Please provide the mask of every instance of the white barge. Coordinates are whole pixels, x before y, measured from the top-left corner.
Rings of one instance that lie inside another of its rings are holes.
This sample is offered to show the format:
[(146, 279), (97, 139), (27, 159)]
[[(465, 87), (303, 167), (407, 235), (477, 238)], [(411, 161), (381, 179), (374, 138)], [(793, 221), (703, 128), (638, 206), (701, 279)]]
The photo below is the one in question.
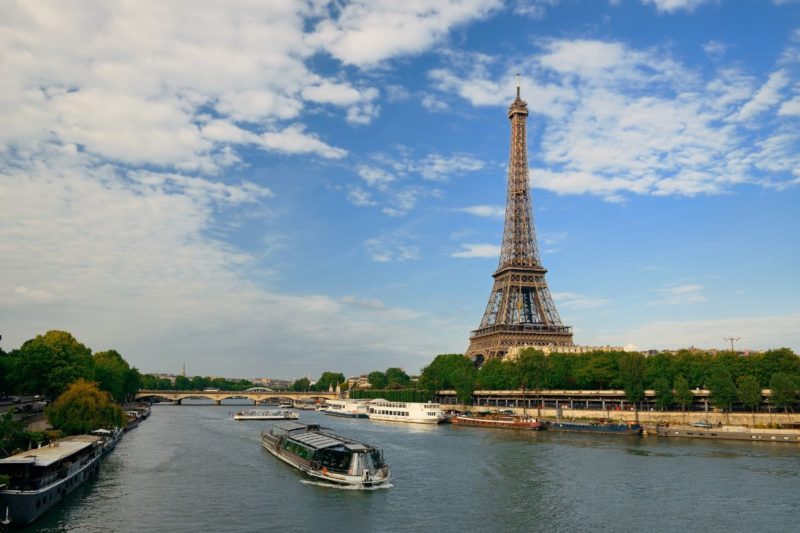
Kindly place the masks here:
[(336, 484), (360, 487), (372, 487), (387, 483), (391, 476), (381, 450), (373, 446), (323, 430), (319, 425), (306, 425), (293, 422), (275, 423), (271, 431), (261, 431), (262, 446), (270, 453), (313, 478)]
[(327, 400), (325, 406), (319, 410), (325, 415), (353, 418), (368, 418), (368, 401), (362, 400), (345, 399), (343, 400)]
[(437, 424), (444, 422), (448, 419), (439, 403), (427, 402), (423, 403), (415, 402), (397, 402), (380, 399), (369, 401), (368, 418), (372, 420), (414, 423)]
[(298, 413), (289, 410), (277, 409), (262, 409), (260, 410), (254, 409), (248, 410), (240, 410), (233, 415), (233, 419), (241, 421), (248, 420), (295, 420), (299, 418)]
[(94, 435), (80, 435), (63, 438), (52, 442), (48, 445), (17, 454), (0, 460), (0, 474), (9, 477), (7, 484), (0, 491), (0, 510), (9, 509), (9, 519), (13, 525), (29, 524), (64, 498), (98, 470), (101, 457), (115, 445), (118, 440), (117, 433), (106, 437)]

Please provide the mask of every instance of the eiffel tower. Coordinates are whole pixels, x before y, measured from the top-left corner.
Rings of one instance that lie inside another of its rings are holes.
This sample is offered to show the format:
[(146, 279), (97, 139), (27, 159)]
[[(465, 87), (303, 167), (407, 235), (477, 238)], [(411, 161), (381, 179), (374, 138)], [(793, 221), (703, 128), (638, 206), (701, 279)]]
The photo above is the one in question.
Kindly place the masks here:
[(516, 98), (509, 107), (508, 116), (511, 122), (511, 142), (508, 172), (508, 186), (504, 233), (498, 269), (493, 275), (494, 283), (480, 326), (471, 333), (469, 348), (465, 354), (479, 367), (488, 358), (503, 358), (513, 347), (554, 345), (573, 346), (571, 327), (563, 325), (551, 296), (545, 280), (546, 269), (541, 265), (537, 245), (530, 197), (526, 140), (527, 103), (521, 99), (518, 85)]

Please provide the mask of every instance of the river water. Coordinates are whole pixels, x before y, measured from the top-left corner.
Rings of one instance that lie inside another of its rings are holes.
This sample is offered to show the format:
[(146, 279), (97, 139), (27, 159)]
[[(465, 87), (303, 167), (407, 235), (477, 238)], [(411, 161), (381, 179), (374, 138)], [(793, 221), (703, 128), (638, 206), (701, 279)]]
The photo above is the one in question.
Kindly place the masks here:
[(712, 441), (534, 432), (373, 422), (324, 416), (315, 412), (301, 411), (301, 422), (322, 423), (340, 433), (382, 447), (393, 474), (392, 487), (367, 491), (339, 489), (315, 484), (261, 448), (259, 430), (272, 426), (270, 422), (236, 422), (228, 418), (235, 405), (154, 405), (150, 418), (128, 433), (102, 464), (99, 475), (24, 531), (168, 532), (345, 531), (477, 531), (796, 531), (800, 520), (800, 446), (786, 444)]

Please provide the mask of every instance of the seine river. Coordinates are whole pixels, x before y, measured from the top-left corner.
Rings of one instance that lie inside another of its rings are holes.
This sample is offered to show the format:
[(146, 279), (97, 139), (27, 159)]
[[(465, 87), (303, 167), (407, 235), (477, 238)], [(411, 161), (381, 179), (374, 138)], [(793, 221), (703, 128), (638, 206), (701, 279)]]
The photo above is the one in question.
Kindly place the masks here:
[(522, 432), (448, 426), (430, 427), (328, 417), (315, 412), (301, 411), (301, 422), (320, 422), (336, 431), (382, 447), (393, 472), (392, 487), (368, 491), (345, 490), (314, 484), (260, 448), (259, 430), (272, 426), (269, 422), (236, 422), (228, 418), (235, 405), (154, 405), (151, 417), (127, 434), (102, 465), (99, 475), (25, 531), (167, 532), (346, 531), (500, 531), (794, 531), (800, 519), (800, 447), (786, 444), (723, 442), (539, 432)]

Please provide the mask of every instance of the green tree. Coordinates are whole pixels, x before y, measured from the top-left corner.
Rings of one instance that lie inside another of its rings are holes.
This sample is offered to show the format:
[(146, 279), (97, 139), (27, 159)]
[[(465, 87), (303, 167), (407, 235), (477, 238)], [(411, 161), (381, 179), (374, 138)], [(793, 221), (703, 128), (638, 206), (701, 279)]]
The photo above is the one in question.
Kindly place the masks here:
[(192, 386), (191, 380), (185, 376), (179, 375), (175, 377), (174, 388), (177, 390), (191, 390)]
[(796, 374), (800, 373), (800, 359), (790, 348), (782, 348), (778, 349), (769, 350), (763, 354), (754, 358), (757, 362), (757, 377), (761, 385), (765, 387), (769, 385), (774, 374), (779, 373), (783, 373)]
[(645, 364), (645, 357), (640, 353), (636, 352), (622, 353), (619, 361), (620, 369), (620, 380), (625, 393), (626, 398), (629, 402), (633, 403), (636, 411), (636, 417), (638, 421), (638, 404), (644, 398)]
[(770, 390), (771, 394), (770, 401), (777, 406), (783, 407), (785, 412), (798, 401), (798, 389), (800, 385), (797, 375), (790, 374), (785, 372), (779, 372), (772, 375), (770, 382)]
[(477, 373), (472, 362), (461, 354), (440, 354), (430, 364), (423, 369), (419, 379), (421, 387), (434, 393), (439, 390), (451, 389), (455, 390), (459, 403), (470, 404), (476, 381)]
[(327, 391), (329, 387), (335, 389), (337, 385), (345, 381), (345, 376), (341, 373), (333, 372), (329, 371), (325, 371), (317, 381), (313, 387), (314, 390), (319, 391)]
[(307, 377), (303, 377), (294, 381), (291, 387), (291, 390), (297, 392), (304, 392), (310, 390), (310, 381)]
[(729, 412), (736, 397), (736, 388), (730, 372), (724, 365), (715, 365), (712, 370), (709, 382), (709, 387), (712, 402), (715, 406), (723, 409)]
[(93, 355), (95, 370), (95, 378), (98, 383), (100, 389), (109, 392), (116, 401), (121, 402), (125, 401), (126, 391), (125, 382), (126, 374), (130, 369), (129, 365), (117, 351), (113, 350), (98, 352)]
[(91, 355), (91, 350), (79, 342), (69, 332), (53, 330), (25, 342), (19, 349), (11, 352), (16, 361), (12, 365), (13, 373), (11, 377), (17, 391), (32, 394), (43, 394), (50, 398), (55, 398), (65, 390), (69, 384), (79, 378), (94, 379), (94, 362)]
[(201, 376), (193, 376), (190, 380), (191, 386), (190, 390), (203, 390), (209, 386), (209, 382), (208, 378)]
[(657, 378), (653, 386), (655, 395), (656, 406), (661, 410), (665, 410), (672, 406), (674, 400), (672, 388), (668, 380), (663, 376)]
[(739, 376), (737, 380), (737, 396), (740, 402), (745, 406), (750, 407), (753, 414), (753, 423), (755, 423), (755, 412), (762, 399), (762, 389), (757, 379), (750, 375)]
[(516, 369), (516, 386), (525, 389), (538, 391), (545, 387), (548, 367), (548, 361), (544, 353), (539, 350), (529, 348), (522, 351), (519, 357), (515, 363)]
[(380, 371), (374, 371), (369, 373), (367, 379), (370, 384), (372, 389), (378, 390), (379, 389), (383, 389), (386, 387), (387, 381), (385, 373)]
[(125, 413), (112, 399), (109, 393), (99, 389), (96, 384), (80, 378), (72, 384), (46, 409), (46, 415), (51, 425), (55, 428), (63, 431), (68, 434), (83, 434), (99, 428), (123, 427), (125, 423)]
[(515, 365), (501, 359), (494, 358), (485, 362), (477, 372), (477, 380), (476, 385), (478, 389), (491, 390), (509, 390), (515, 387), (516, 375)]
[(681, 411), (685, 412), (687, 406), (691, 405), (694, 399), (694, 396), (690, 388), (687, 379), (682, 374), (678, 374), (675, 378), (674, 385), (674, 399), (681, 407)]
[(387, 369), (385, 373), (387, 387), (393, 389), (407, 388), (411, 382), (410, 378), (402, 368), (393, 367)]

